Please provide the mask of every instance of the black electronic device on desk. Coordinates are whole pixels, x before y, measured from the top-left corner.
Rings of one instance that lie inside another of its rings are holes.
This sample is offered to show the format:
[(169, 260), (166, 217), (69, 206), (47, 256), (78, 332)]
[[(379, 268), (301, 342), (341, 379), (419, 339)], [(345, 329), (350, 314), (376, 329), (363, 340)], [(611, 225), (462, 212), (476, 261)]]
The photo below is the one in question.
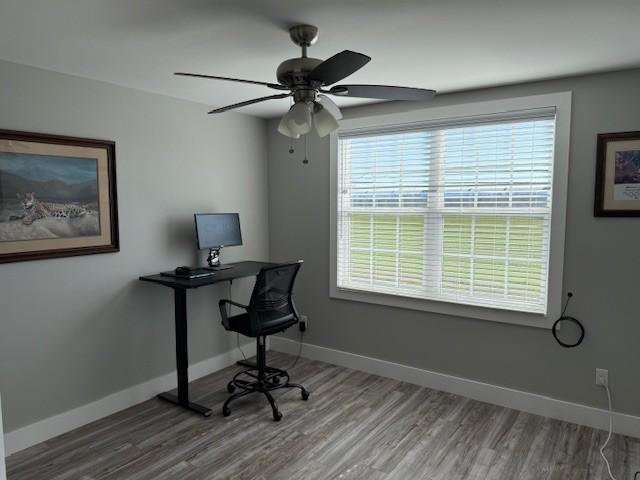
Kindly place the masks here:
[(220, 250), (225, 247), (242, 245), (242, 240), (239, 217), (237, 213), (198, 213), (194, 215), (196, 228), (197, 244), (198, 249), (209, 249), (207, 263), (212, 270), (223, 270), (231, 267), (220, 264)]
[(193, 279), (212, 276), (216, 272), (210, 268), (193, 267), (185, 266), (179, 266), (175, 270), (162, 272), (162, 275), (172, 277), (182, 278), (189, 279)]

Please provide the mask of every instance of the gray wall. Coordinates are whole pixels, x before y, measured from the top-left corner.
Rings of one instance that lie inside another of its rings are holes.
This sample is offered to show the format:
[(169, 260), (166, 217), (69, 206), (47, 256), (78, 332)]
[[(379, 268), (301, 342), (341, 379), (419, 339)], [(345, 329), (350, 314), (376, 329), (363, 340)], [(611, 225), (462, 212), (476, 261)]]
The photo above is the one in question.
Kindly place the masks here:
[[(595, 367), (608, 368), (615, 410), (640, 415), (640, 319), (638, 313), (638, 287), (640, 283), (640, 218), (594, 218), (592, 214), (594, 189), (596, 133), (640, 130), (640, 69), (445, 95), (440, 96), (432, 105), (436, 106), (571, 90), (573, 99), (569, 189), (564, 273), (564, 289), (575, 293), (569, 312), (581, 320), (587, 331), (584, 343), (576, 350), (563, 349), (555, 342), (549, 330), (386, 307), (329, 298), (329, 140), (310, 136), (310, 164), (301, 164), (303, 145), (299, 142), (296, 154), (288, 155), (289, 140), (277, 133), (277, 119), (270, 122), (269, 172), (270, 250), (272, 259), (301, 258), (306, 260), (297, 290), (299, 308), (311, 318), (306, 340), (310, 343), (580, 403), (602, 407), (607, 406), (604, 392), (593, 384)], [(347, 118), (403, 111), (407, 105), (389, 103), (346, 110)]]
[[(207, 106), (0, 61), (0, 128), (115, 140), (116, 145), (121, 251), (117, 253), (0, 265), (0, 379), (6, 432), (89, 402), (160, 375), (174, 371), (173, 308), (171, 290), (137, 281), (139, 275), (205, 261), (195, 250), (192, 214), (197, 211), (239, 211), (245, 246), (225, 249), (222, 260), (249, 259), (265, 260), (268, 256), (266, 121), (235, 113), (214, 117), (206, 115)], [(199, 290), (190, 294), (190, 359), (192, 363), (232, 349), (236, 341), (219, 326), (216, 302), (227, 286)], [(234, 296), (245, 298), (252, 284), (234, 281)]]
[(0, 398), (0, 480), (6, 480), (6, 471), (5, 458), (4, 439), (3, 431), (2, 408), (2, 403)]

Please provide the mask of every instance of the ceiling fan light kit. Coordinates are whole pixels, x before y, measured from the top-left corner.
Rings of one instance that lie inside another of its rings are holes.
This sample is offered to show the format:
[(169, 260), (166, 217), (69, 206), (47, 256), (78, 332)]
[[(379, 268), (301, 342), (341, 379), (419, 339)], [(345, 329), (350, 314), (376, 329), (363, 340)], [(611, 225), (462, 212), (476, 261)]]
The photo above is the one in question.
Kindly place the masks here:
[(300, 102), (294, 104), (286, 114), (282, 118), (279, 125), (278, 130), (281, 134), (294, 138), (298, 138), (302, 135), (309, 133), (311, 129), (312, 115), (311, 110), (308, 104), (304, 102)]
[(277, 83), (273, 83), (225, 77), (187, 73), (175, 73), (177, 75), (263, 85), (269, 88), (286, 92), (263, 97), (213, 109), (208, 113), (221, 113), (237, 108), (269, 100), (292, 97), (294, 104), (281, 120), (278, 127), (279, 133), (292, 138), (297, 138), (310, 132), (313, 126), (321, 138), (338, 129), (342, 115), (338, 107), (327, 95), (405, 101), (423, 101), (432, 99), (436, 91), (427, 89), (378, 85), (331, 85), (342, 80), (367, 64), (372, 58), (360, 53), (345, 50), (325, 60), (307, 57), (307, 49), (316, 42), (318, 37), (318, 27), (303, 24), (290, 27), (289, 32), (291, 40), (302, 49), (301, 57), (291, 58), (281, 63), (276, 70)]
[(314, 126), (317, 133), (319, 137), (324, 137), (339, 128), (339, 124), (336, 118), (325, 108), (321, 105), (317, 104), (318, 108), (315, 112), (313, 118)]
[(324, 109), (328, 110), (331, 115), (337, 120), (341, 120), (343, 117), (341, 112), (339, 108), (331, 98), (322, 94), (318, 94), (318, 102)]

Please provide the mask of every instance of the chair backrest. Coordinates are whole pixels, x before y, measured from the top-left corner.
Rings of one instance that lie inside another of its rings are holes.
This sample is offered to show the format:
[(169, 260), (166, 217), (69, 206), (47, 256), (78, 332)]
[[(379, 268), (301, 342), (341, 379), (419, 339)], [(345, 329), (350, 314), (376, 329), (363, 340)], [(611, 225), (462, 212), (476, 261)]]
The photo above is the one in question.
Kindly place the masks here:
[(298, 314), (292, 299), (292, 293), (297, 275), (304, 261), (299, 261), (294, 263), (282, 264), (262, 269), (257, 276), (256, 281), (250, 301), (248, 310), (252, 320), (252, 329), (257, 335), (261, 327), (261, 323), (266, 319), (272, 324), (280, 318), (284, 320), (292, 318), (298, 319)]

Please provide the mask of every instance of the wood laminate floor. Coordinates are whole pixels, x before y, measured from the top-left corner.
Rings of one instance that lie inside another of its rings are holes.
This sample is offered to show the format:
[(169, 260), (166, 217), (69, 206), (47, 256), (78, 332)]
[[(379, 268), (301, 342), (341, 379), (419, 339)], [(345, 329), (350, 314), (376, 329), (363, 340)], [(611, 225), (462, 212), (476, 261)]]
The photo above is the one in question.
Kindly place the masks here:
[[(13, 455), (7, 461), (8, 479), (155, 480), (248, 479), (264, 480), (363, 479), (369, 480), (460, 479), (559, 480), (608, 478), (598, 452), (606, 432), (520, 412), (417, 386), (320, 362), (301, 359), (291, 372), (292, 380), (302, 382), (312, 393), (308, 402), (301, 401), (299, 391), (275, 392), (283, 418), (279, 423), (273, 422), (267, 400), (256, 394), (233, 403), (231, 417), (223, 418), (219, 409), (227, 396), (225, 384), (239, 367), (231, 367), (191, 383), (192, 398), (216, 409), (211, 418), (204, 418), (155, 399), (150, 400)], [(640, 467), (640, 440), (615, 435), (607, 452), (617, 480), (629, 480)], [(290, 365), (293, 357), (269, 351), (269, 364), (282, 367)]]

